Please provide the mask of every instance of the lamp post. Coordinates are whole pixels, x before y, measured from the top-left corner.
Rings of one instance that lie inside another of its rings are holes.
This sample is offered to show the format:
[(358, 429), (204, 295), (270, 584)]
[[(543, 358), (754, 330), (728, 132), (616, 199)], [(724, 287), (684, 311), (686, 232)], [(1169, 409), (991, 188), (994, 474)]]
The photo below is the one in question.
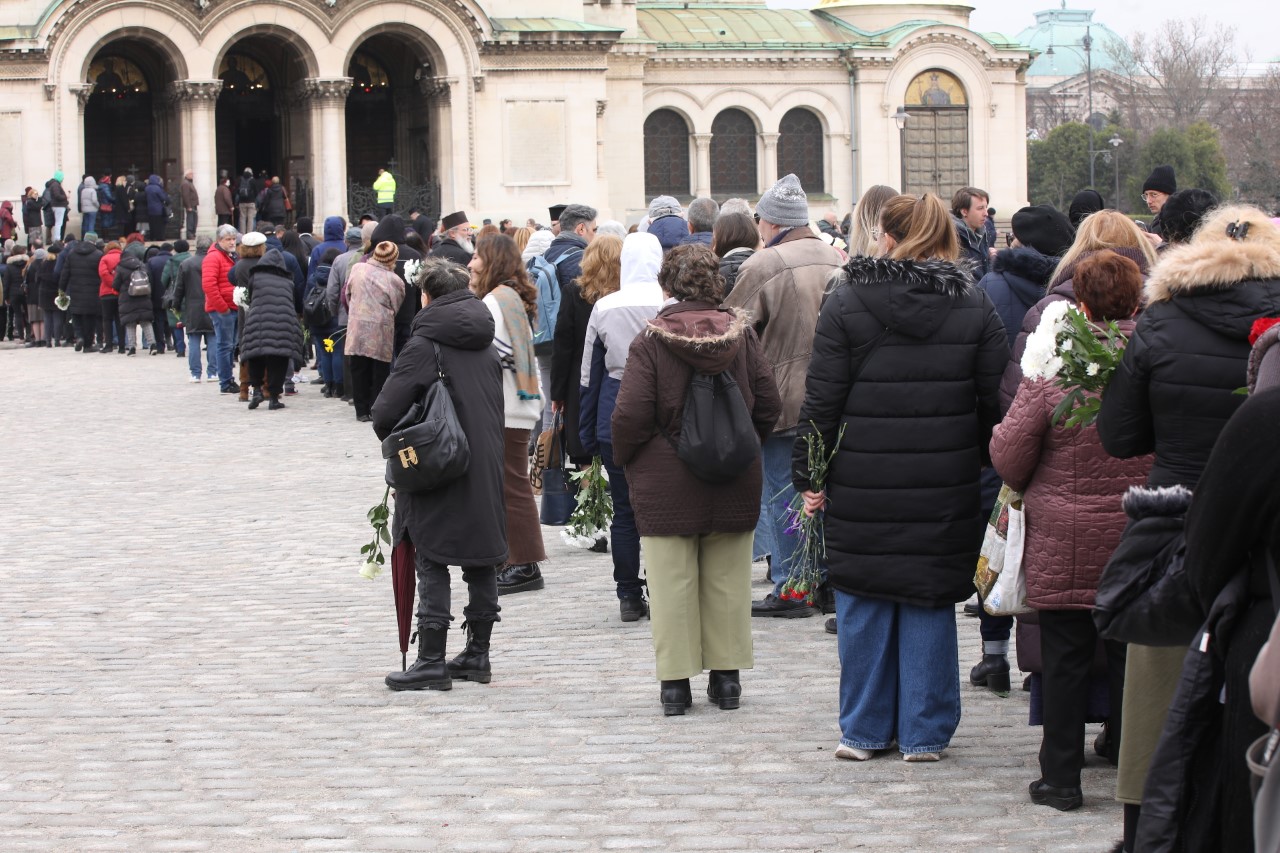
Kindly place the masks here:
[(899, 131), (901, 171), (900, 176), (900, 192), (907, 193), (907, 173), (906, 150), (905, 131), (909, 116), (904, 106), (899, 106), (896, 112), (892, 117)]
[(1119, 174), (1118, 168), (1119, 158), (1119, 149), (1124, 141), (1118, 134), (1114, 134), (1108, 143), (1113, 147), (1114, 153), (1113, 162), (1115, 185), (1115, 200), (1116, 210), (1120, 210), (1121, 202)]
[[(1092, 85), (1092, 62), (1091, 57), (1093, 40), (1091, 36), (1091, 28), (1086, 26), (1086, 31), (1079, 45), (1083, 48), (1086, 64), (1087, 106), (1086, 124), (1090, 129), (1088, 145), (1090, 168), (1090, 187), (1095, 184), (1095, 152), (1093, 146), (1093, 135), (1096, 130), (1093, 125), (1092, 120), (1094, 112), (1093, 108)], [(1047, 56), (1054, 56), (1054, 45), (1050, 44), (1046, 51)], [(1072, 50), (1077, 50), (1073, 45), (1057, 45)]]

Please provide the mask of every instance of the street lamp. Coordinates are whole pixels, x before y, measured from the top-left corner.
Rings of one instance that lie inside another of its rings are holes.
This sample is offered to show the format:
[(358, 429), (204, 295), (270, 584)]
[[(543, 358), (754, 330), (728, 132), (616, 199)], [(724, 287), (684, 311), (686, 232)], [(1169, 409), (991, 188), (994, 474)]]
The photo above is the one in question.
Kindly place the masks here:
[(901, 171), (900, 178), (900, 192), (906, 193), (907, 173), (905, 131), (909, 116), (904, 106), (899, 106), (896, 112), (892, 117), (899, 131)]
[(1123, 144), (1124, 140), (1117, 134), (1113, 134), (1112, 138), (1107, 141), (1112, 147), (1114, 151), (1101, 150), (1091, 153), (1091, 165), (1095, 162), (1097, 157), (1105, 155), (1114, 166), (1116, 188), (1115, 209), (1119, 209), (1120, 196), (1119, 189), (1118, 164), (1118, 152), (1119, 146)]
[[(1096, 130), (1092, 123), (1093, 114), (1092, 81), (1092, 63), (1091, 56), (1093, 41), (1090, 27), (1086, 27), (1086, 32), (1081, 40), (1080, 45), (1083, 49), (1086, 62), (1087, 106), (1087, 114), (1086, 123), (1090, 129), (1088, 148), (1090, 157), (1090, 186), (1094, 186), (1095, 180), (1094, 163), (1093, 134)], [(1055, 45), (1050, 44), (1046, 51), (1046, 56), (1053, 57)], [(1073, 45), (1057, 45), (1072, 50), (1076, 50)]]

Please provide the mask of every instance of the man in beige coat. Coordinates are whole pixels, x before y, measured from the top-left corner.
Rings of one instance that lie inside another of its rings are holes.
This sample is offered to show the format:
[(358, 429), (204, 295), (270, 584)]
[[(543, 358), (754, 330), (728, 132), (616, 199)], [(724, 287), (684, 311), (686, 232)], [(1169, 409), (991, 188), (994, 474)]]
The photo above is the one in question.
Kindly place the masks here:
[(779, 596), (789, 574), (795, 538), (787, 535), (784, 514), (795, 493), (791, 484), (791, 458), (821, 301), (831, 274), (842, 264), (842, 256), (809, 227), (809, 207), (805, 192), (795, 174), (787, 174), (766, 192), (757, 204), (758, 226), (764, 246), (741, 266), (735, 286), (724, 305), (748, 310), (775, 376), (782, 403), (782, 412), (771, 437), (762, 445), (763, 479), (760, 520), (756, 529), (756, 553), (770, 553), (775, 591), (752, 605), (752, 616), (803, 617), (813, 615), (814, 609), (801, 602), (783, 601)]

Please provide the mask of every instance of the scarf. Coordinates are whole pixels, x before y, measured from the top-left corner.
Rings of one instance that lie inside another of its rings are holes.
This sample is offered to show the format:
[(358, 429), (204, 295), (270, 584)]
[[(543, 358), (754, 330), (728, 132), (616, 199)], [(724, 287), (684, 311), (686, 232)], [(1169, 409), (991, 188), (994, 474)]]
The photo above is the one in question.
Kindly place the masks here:
[(522, 400), (540, 400), (537, 362), (532, 339), (532, 329), (523, 301), (513, 288), (506, 284), (502, 284), (493, 289), (492, 293), (498, 303), (510, 340), (518, 398)]

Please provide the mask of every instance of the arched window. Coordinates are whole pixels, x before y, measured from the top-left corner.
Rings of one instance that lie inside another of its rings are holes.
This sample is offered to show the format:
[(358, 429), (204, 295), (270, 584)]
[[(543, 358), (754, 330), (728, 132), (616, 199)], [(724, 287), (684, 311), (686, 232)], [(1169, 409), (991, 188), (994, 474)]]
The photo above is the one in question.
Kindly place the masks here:
[(658, 109), (648, 116), (643, 125), (644, 149), (644, 177), (646, 197), (650, 199), (658, 195), (669, 195), (679, 197), (690, 197), (690, 163), (688, 126), (682, 116), (670, 109)]
[(758, 192), (756, 132), (756, 125), (744, 111), (730, 108), (723, 111), (717, 115), (712, 124), (712, 138), (710, 148), (711, 193), (718, 196), (753, 195)]
[(807, 193), (825, 193), (823, 135), (821, 122), (813, 112), (803, 108), (794, 108), (784, 115), (780, 124), (777, 151), (777, 172), (779, 176), (794, 173)]

